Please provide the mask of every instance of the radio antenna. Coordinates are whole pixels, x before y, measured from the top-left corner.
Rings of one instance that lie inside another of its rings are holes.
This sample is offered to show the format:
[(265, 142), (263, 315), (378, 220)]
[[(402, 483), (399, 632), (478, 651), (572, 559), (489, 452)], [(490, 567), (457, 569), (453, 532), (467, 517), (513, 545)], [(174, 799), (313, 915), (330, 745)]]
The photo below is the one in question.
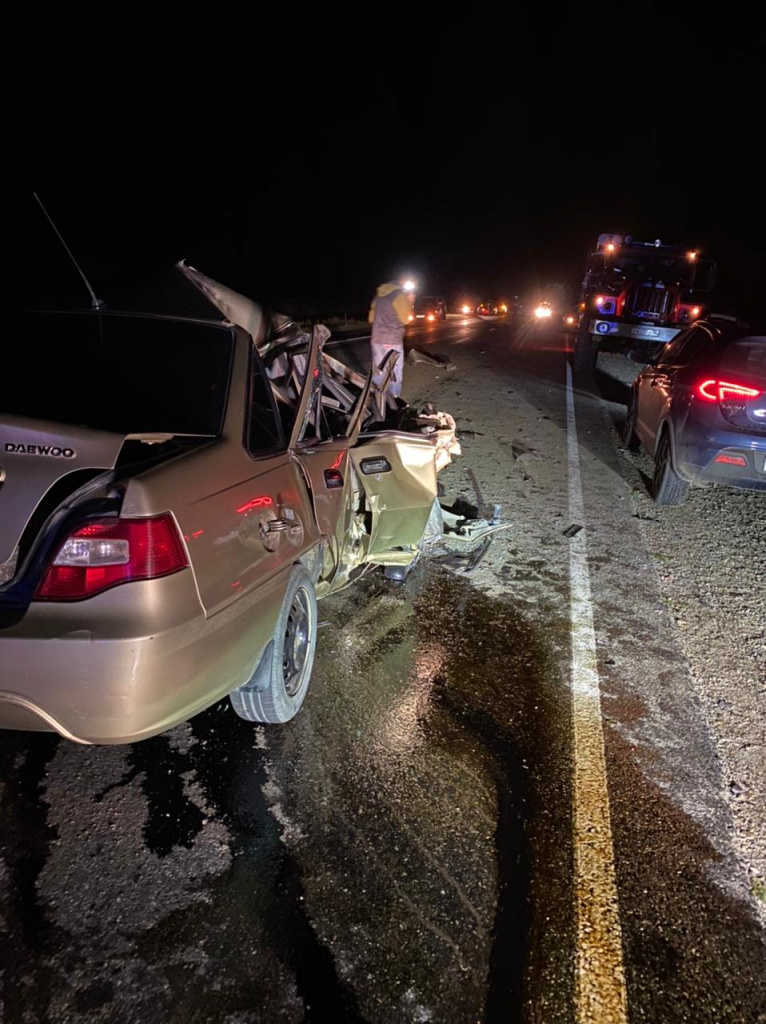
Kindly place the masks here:
[(99, 299), (96, 295), (92, 287), (58, 229), (39, 196), (36, 192), (33, 192), (33, 197), (39, 205), (42, 211), (84, 283), (89, 293), (91, 300), (91, 305), (94, 310), (100, 309), (105, 305), (104, 301)]

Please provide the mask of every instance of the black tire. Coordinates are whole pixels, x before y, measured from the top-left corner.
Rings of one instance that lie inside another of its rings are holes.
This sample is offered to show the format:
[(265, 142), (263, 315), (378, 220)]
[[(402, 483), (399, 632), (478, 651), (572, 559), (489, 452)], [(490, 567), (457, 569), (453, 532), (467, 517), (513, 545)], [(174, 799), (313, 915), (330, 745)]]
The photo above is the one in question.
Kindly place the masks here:
[(676, 473), (672, 466), (672, 452), (669, 432), (664, 429), (655, 456), (655, 466), (653, 484), (653, 497), (656, 504), (663, 506), (677, 506), (683, 503), (687, 495), (689, 484)]
[(636, 430), (636, 418), (637, 414), (636, 403), (636, 392), (632, 389), (629, 401), (626, 416), (625, 443), (629, 451), (634, 452), (638, 452), (641, 447), (641, 442)]
[(308, 573), (303, 566), (295, 566), (290, 577), (273, 636), (250, 680), (229, 695), (236, 714), (249, 721), (268, 723), (285, 723), (294, 717), (300, 709), (310, 682), (316, 647), (317, 621), (317, 605), (314, 586)]
[(572, 363), (574, 369), (580, 373), (592, 376), (595, 371), (598, 353), (598, 343), (593, 341), (588, 330), (578, 330), (575, 340)]

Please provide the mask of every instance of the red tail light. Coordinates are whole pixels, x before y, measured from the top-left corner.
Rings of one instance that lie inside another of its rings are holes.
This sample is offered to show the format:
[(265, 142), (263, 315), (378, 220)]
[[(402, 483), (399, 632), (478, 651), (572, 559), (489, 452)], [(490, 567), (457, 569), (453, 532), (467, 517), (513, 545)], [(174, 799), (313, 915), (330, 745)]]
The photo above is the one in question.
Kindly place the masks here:
[(759, 397), (761, 390), (744, 385), (713, 379), (709, 379), (698, 384), (696, 390), (699, 397), (708, 402), (719, 402), (738, 399), (742, 400)]
[(743, 467), (747, 467), (748, 463), (745, 457), (725, 454), (721, 454), (716, 457), (715, 462), (718, 463)]
[(71, 601), (87, 598), (117, 585), (131, 581), (153, 579), (168, 575), (188, 566), (188, 559), (174, 519), (169, 513), (156, 516), (137, 519), (107, 519), (94, 521), (73, 531), (61, 545), (37, 589), (34, 600)]

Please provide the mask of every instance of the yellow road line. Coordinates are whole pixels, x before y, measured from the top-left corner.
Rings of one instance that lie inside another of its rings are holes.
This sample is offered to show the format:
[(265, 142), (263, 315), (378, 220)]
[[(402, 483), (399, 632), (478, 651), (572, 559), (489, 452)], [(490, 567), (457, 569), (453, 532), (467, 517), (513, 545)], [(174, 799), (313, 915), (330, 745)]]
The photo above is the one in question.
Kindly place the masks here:
[[(574, 803), (574, 893), (576, 928), (576, 986), (575, 999), (577, 1024), (627, 1024), (627, 1004), (618, 899), (609, 803), (600, 694), (586, 536), (584, 529), (570, 539), (571, 640), (571, 669), (574, 765), (573, 797)], [(569, 477), (569, 523), (585, 526), (585, 522), (571, 368), (567, 364), (567, 442)]]

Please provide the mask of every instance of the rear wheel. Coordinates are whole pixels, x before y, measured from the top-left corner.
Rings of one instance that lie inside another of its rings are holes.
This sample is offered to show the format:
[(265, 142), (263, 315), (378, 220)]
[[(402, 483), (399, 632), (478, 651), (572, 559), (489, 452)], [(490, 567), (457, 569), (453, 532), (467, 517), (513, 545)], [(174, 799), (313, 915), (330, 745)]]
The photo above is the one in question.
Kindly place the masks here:
[(672, 466), (672, 456), (669, 432), (665, 429), (662, 435), (655, 456), (655, 464), (653, 484), (653, 497), (656, 504), (669, 506), (680, 505), (685, 501), (689, 485), (675, 471)]
[(248, 683), (229, 694), (232, 706), (239, 716), (249, 721), (272, 723), (284, 723), (293, 718), (301, 707), (307, 691), (312, 671), (316, 645), (317, 621), (317, 603), (313, 584), (307, 571), (301, 566), (296, 566), (292, 572), (272, 640), (267, 647), (256, 670)]

